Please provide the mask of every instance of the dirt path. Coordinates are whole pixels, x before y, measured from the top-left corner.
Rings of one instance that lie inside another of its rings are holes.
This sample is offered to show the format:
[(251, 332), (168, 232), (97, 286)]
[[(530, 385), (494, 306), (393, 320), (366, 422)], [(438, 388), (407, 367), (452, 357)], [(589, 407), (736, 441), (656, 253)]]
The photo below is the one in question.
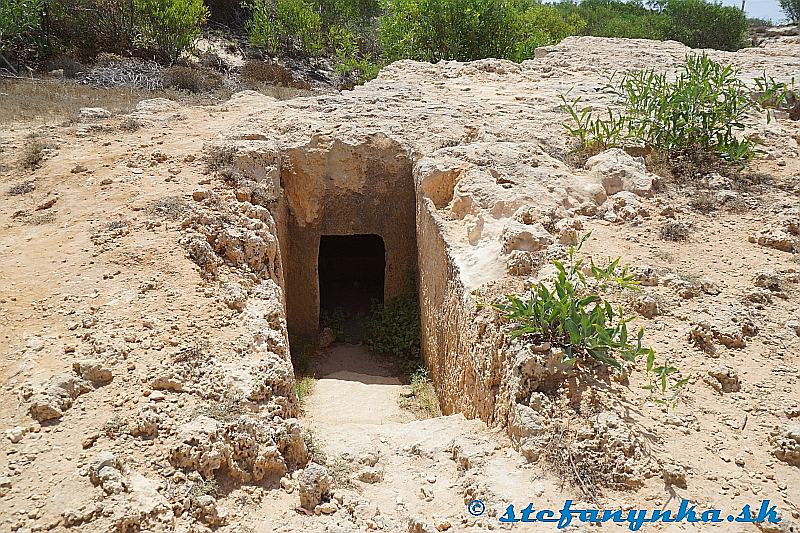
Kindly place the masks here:
[(304, 407), (308, 424), (332, 452), (339, 452), (342, 445), (346, 447), (354, 444), (351, 439), (356, 436), (366, 437), (369, 427), (395, 422), (407, 422), (415, 419), (414, 415), (400, 406), (400, 394), (403, 389), (400, 379), (390, 369), (375, 358), (364, 345), (337, 343), (330, 347), (323, 358), (318, 361), (316, 368), (317, 382)]
[[(546, 493), (560, 494), (553, 482), (531, 467), (517, 453), (510, 450), (505, 436), (488, 430), (482, 422), (455, 415), (417, 420), (414, 414), (400, 406), (401, 391), (405, 388), (393, 371), (361, 345), (335, 344), (316, 362), (315, 372), (318, 379), (304, 406), (303, 426), (312, 430), (325, 455), (326, 466), (335, 480), (334, 501), (347, 512), (314, 519), (291, 511), (282, 516), (283, 526), (270, 530), (264, 523), (254, 524), (255, 531), (351, 531), (355, 529), (382, 529), (386, 531), (458, 531), (470, 526), (482, 531), (489, 525), (496, 526), (495, 512), (503, 508), (502, 501), (529, 499), (528, 490), (540, 496)], [(493, 509), (489, 517), (471, 517), (466, 511), (465, 503), (473, 498), (485, 500)], [(264, 509), (290, 505), (292, 495), (275, 493), (261, 503)]]

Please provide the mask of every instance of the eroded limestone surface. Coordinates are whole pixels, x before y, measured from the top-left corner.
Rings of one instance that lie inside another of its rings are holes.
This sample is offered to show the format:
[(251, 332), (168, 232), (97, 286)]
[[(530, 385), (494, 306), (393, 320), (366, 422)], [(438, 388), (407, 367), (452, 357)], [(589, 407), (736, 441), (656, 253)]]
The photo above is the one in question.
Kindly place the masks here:
[[(14, 319), (4, 362), (7, 475), (0, 473), (3, 515), (9, 528), (91, 531), (222, 531), (485, 530), (495, 517), (467, 518), (461, 505), (479, 496), (499, 510), (509, 499), (591, 499), (582, 483), (604, 491), (605, 503), (623, 508), (669, 499), (674, 492), (709, 506), (748, 503), (763, 496), (779, 501), (789, 522), (800, 498), (797, 453), (798, 352), (796, 239), (796, 174), (800, 133), (794, 120), (756, 117), (765, 155), (755, 164), (775, 177), (781, 187), (754, 194), (721, 181), (714, 205), (742, 202), (758, 206), (746, 216), (725, 214), (699, 219), (681, 196), (657, 195), (658, 178), (639, 159), (620, 150), (603, 151), (580, 168), (571, 167), (559, 95), (568, 94), (601, 111), (614, 100), (602, 90), (609, 73), (632, 68), (676, 68), (689, 50), (679, 44), (572, 37), (521, 64), (495, 60), (431, 65), (404, 61), (386, 67), (377, 79), (351, 92), (280, 101), (247, 91), (214, 108), (183, 108), (165, 99), (142, 102), (133, 114), (145, 125), (129, 139), (118, 140), (113, 117), (51, 130), (64, 146), (44, 163), (32, 197), (2, 207), (12, 259), (0, 259), (18, 299), (1, 301)], [(288, 329), (312, 331), (318, 323), (317, 251), (320, 234), (373, 233), (383, 236), (387, 251), (386, 297), (419, 290), (424, 354), (445, 413), (448, 417), (382, 426), (343, 438), (327, 466), (306, 466), (312, 441), (303, 435), (288, 342)], [(588, 387), (581, 373), (562, 365), (556, 349), (509, 340), (506, 325), (487, 304), (553, 274), (549, 263), (587, 230), (595, 232), (586, 252), (596, 258), (623, 254), (646, 291), (632, 303), (658, 351), (671, 355), (690, 379), (687, 406), (672, 410), (647, 401), (642, 375), (601, 376)], [(708, 52), (741, 68), (746, 79), (763, 73), (786, 80), (800, 71), (799, 45), (790, 43), (733, 53)], [(702, 236), (685, 244), (687, 258), (657, 239), (657, 223), (665, 220), (695, 228)], [(57, 212), (58, 225), (23, 225), (15, 214), (43, 205)], [(335, 472), (336, 459), (358, 465), (351, 477)], [(224, 167), (209, 173), (201, 158), (224, 159)]]

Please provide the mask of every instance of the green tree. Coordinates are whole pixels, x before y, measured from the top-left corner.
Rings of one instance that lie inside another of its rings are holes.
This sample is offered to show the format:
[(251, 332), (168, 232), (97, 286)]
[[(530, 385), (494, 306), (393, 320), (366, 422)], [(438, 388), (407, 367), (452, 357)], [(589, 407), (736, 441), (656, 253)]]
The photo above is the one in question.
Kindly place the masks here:
[(173, 61), (177, 59), (181, 52), (191, 47), (195, 39), (200, 33), (201, 25), (205, 23), (209, 15), (209, 11), (202, 0), (133, 0), (137, 13), (138, 45), (151, 52), (159, 59)]
[(780, 5), (787, 18), (791, 22), (796, 23), (800, 23), (800, 0), (779, 0)]

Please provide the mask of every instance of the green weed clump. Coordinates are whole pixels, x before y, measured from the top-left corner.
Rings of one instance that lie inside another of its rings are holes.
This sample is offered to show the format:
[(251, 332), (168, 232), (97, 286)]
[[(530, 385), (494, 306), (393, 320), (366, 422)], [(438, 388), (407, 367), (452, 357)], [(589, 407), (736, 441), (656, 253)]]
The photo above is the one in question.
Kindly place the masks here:
[(435, 388), (429, 376), (427, 369), (420, 367), (410, 375), (410, 390), (411, 396), (407, 398), (401, 398), (400, 406), (426, 417), (434, 417), (441, 416), (441, 412)]
[(686, 382), (682, 380), (670, 385), (668, 377), (678, 370), (666, 364), (656, 366), (654, 349), (643, 345), (644, 329), (640, 327), (635, 334), (629, 330), (630, 318), (625, 316), (621, 306), (614, 307), (607, 295), (623, 290), (638, 290), (638, 284), (626, 266), (620, 266), (620, 258), (613, 259), (605, 268), (590, 262), (591, 280), (584, 272), (584, 261), (575, 255), (591, 234), (585, 234), (577, 246), (569, 248), (567, 262), (552, 260), (558, 274), (551, 287), (543, 281), (531, 288), (528, 296), (507, 295), (505, 301), (493, 305), (513, 326), (509, 334), (511, 338), (527, 338), (538, 343), (549, 343), (563, 352), (562, 362), (570, 366), (587, 367), (601, 366), (622, 371), (626, 363), (635, 364), (640, 357), (645, 357), (649, 384), (647, 388), (653, 392), (660, 390), (664, 396), (671, 392), (677, 392)]
[(367, 321), (366, 332), (366, 343), (370, 350), (376, 353), (390, 355), (402, 368), (406, 373), (411, 374), (419, 365), (421, 359), (420, 338), (420, 318), (418, 302), (415, 295), (395, 298), (384, 305), (375, 305), (372, 309)]
[(734, 67), (713, 61), (707, 56), (689, 54), (675, 79), (651, 69), (633, 71), (625, 74), (618, 83), (609, 82), (608, 87), (619, 99), (622, 106), (620, 111), (607, 110), (605, 114), (597, 116), (587, 107), (580, 108), (580, 97), (570, 101), (562, 94), (562, 107), (573, 119), (564, 125), (570, 135), (579, 140), (581, 147), (591, 154), (610, 147), (641, 147), (657, 152), (713, 153), (730, 162), (748, 162), (757, 152), (755, 141), (738, 135), (748, 124), (748, 115), (751, 111), (763, 109), (766, 101), (787, 98), (786, 88), (764, 77), (759, 99), (752, 98), (753, 90), (740, 80)]

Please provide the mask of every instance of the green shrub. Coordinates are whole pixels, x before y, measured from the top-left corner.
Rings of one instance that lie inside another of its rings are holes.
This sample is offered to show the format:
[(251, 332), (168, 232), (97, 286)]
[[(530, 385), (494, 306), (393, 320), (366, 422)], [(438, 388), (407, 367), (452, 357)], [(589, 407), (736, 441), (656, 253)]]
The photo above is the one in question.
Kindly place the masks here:
[(387, 14), (381, 18), (381, 42), (384, 54), (390, 61), (407, 58), (426, 61), (452, 60), (467, 61), (489, 57), (512, 59), (518, 61), (531, 57), (534, 47), (553, 43), (581, 29), (580, 22), (574, 17), (565, 18), (555, 8), (527, 0), (387, 0)]
[(420, 346), (420, 319), (418, 302), (415, 296), (406, 296), (396, 298), (383, 305), (375, 305), (372, 309), (366, 325), (366, 343), (370, 350), (377, 353), (390, 355), (397, 359), (406, 372), (410, 373), (418, 367), (421, 355)]
[(315, 56), (321, 54), (323, 47), (321, 17), (314, 9), (314, 5), (303, 0), (256, 0), (253, 6), (251, 19), (248, 25), (248, 33), (251, 44), (265, 49), (269, 54), (274, 55), (282, 54)]
[(561, 13), (575, 15), (586, 22), (582, 34), (603, 37), (636, 38), (659, 40), (663, 39), (667, 21), (667, 16), (647, 8), (640, 4), (615, 0), (585, 0), (579, 3), (563, 1), (555, 6)]
[(665, 38), (678, 41), (692, 48), (709, 48), (734, 51), (749, 44), (747, 31), (748, 25), (745, 13), (735, 7), (706, 2), (705, 0), (663, 0), (663, 12), (670, 19), (665, 34)]
[(654, 393), (660, 390), (663, 398), (677, 393), (687, 381), (682, 379), (670, 385), (669, 376), (678, 370), (666, 363), (657, 367), (655, 363), (655, 353), (652, 348), (643, 346), (644, 329), (640, 328), (634, 337), (627, 326), (632, 319), (625, 317), (621, 306), (615, 310), (606, 295), (625, 289), (639, 290), (638, 284), (625, 266), (620, 268), (620, 257), (603, 267), (590, 262), (591, 280), (583, 273), (584, 262), (575, 255), (589, 237), (587, 232), (577, 245), (569, 247), (567, 263), (552, 261), (558, 272), (552, 287), (540, 281), (525, 298), (507, 294), (505, 301), (493, 305), (513, 327), (509, 335), (513, 338), (527, 338), (538, 343), (549, 343), (563, 352), (562, 362), (572, 366), (592, 366), (593, 363), (619, 370), (623, 370), (623, 363), (636, 363), (640, 356), (645, 356), (648, 385), (644, 387)]
[(380, 0), (316, 0), (315, 3), (321, 15), (323, 27), (328, 28), (334, 25), (351, 24), (357, 24), (361, 25), (365, 24), (370, 20), (378, 16), (382, 13)]
[[(37, 50), (40, 43), (38, 34), (41, 24), (41, 14), (44, 4), (43, 0), (3, 0), (0, 4), (0, 50), (18, 56), (24, 56)], [(6, 68), (5, 64), (0, 64), (0, 68)]]
[(650, 9), (639, 3), (616, 0), (584, 0), (578, 4), (568, 0), (555, 5), (562, 14), (574, 14), (587, 22), (582, 34), (603, 37), (640, 38), (659, 40), (669, 39), (675, 40), (694, 48), (712, 48), (726, 50), (735, 50), (748, 45), (747, 31), (748, 19), (738, 8), (708, 2), (704, 0), (658, 0), (650, 4), (657, 9)]
[(592, 153), (613, 146), (640, 146), (660, 152), (678, 151), (714, 153), (731, 162), (748, 161), (756, 154), (755, 141), (737, 138), (736, 132), (744, 129), (749, 112), (763, 108), (759, 102), (776, 97), (777, 86), (765, 88), (759, 100), (751, 98), (752, 91), (738, 77), (738, 71), (731, 66), (718, 63), (703, 55), (690, 55), (674, 80), (652, 69), (628, 72), (618, 84), (609, 86), (622, 100), (623, 110), (619, 112), (607, 111), (606, 117), (595, 117), (589, 108), (577, 108), (580, 99), (569, 102), (562, 96), (564, 103), (562, 108), (571, 115), (573, 124), (565, 123), (568, 132), (579, 140), (583, 147)]
[(137, 25), (139, 33), (136, 44), (153, 53), (156, 58), (174, 62), (182, 52), (191, 47), (195, 38), (200, 34), (200, 27), (207, 19), (209, 12), (201, 0), (132, 0), (137, 11)]
[[(507, 302), (493, 305), (515, 326), (510, 337), (533, 336), (537, 341), (546, 342), (563, 349), (565, 363), (572, 365), (592, 359), (618, 369), (623, 368), (620, 359), (634, 363), (638, 356), (649, 353), (649, 349), (642, 346), (644, 330), (640, 329), (635, 337), (629, 334), (628, 327), (629, 319), (623, 316), (621, 308), (615, 311), (612, 305), (604, 299), (601, 290), (589, 290), (590, 285), (582, 271), (583, 261), (575, 258), (575, 253), (587, 238), (588, 233), (577, 247), (570, 247), (567, 264), (554, 260), (558, 275), (552, 288), (541, 282), (531, 289), (529, 297), (525, 300), (515, 295), (507, 295)], [(616, 258), (605, 269), (591, 263), (592, 276), (604, 288), (608, 286), (630, 289), (638, 286), (626, 268), (618, 268), (620, 259)]]
[(49, 29), (52, 46), (72, 56), (87, 60), (91, 60), (105, 52), (120, 55), (131, 55), (135, 48), (134, 43), (137, 33), (136, 20), (137, 14), (133, 3), (128, 1), (100, 0), (61, 0), (57, 2), (50, 2), (48, 11)]
[(340, 74), (352, 76), (357, 82), (362, 83), (374, 78), (378, 74), (380, 67), (379, 63), (371, 61), (362, 51), (360, 40), (355, 33), (343, 26), (335, 25), (328, 30), (328, 45), (336, 61), (336, 69)]
[(800, 23), (800, 0), (779, 0), (780, 7), (786, 16), (789, 21), (795, 23)]

